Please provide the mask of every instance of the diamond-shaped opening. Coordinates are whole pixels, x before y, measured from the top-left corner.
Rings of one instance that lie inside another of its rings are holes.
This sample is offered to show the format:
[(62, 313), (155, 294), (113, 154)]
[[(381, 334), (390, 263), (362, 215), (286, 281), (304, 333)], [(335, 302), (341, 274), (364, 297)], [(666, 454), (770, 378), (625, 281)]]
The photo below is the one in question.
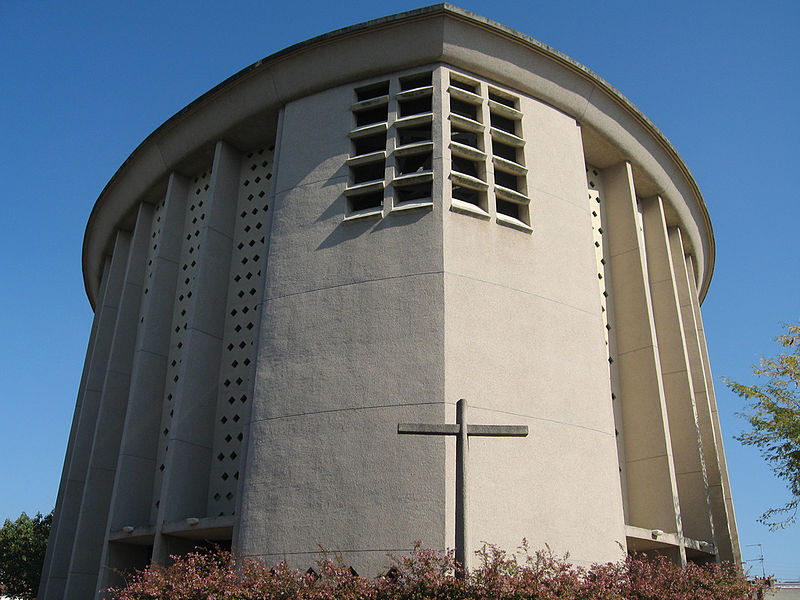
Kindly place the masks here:
[(227, 473), (223, 473), (221, 476), (221, 477), (225, 482), (229, 477), (229, 475)]
[(229, 434), (224, 438), (226, 442), (230, 442), (232, 438), (233, 437)]
[(220, 461), (224, 460), (225, 457), (224, 454), (220, 453), (217, 455), (217, 459)]

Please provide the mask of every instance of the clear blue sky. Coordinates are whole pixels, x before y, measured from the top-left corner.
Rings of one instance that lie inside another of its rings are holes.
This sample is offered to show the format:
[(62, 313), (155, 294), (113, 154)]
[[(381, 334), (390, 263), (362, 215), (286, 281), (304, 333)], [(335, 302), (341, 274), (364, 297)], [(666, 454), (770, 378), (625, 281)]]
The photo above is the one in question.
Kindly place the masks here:
[[(288, 45), (343, 26), (418, 7), (423, 3), (343, 0), (336, 2), (143, 2), (139, 3), (0, 0), (0, 174), (3, 188), (0, 255), (0, 519), (53, 508), (92, 315), (83, 288), (80, 257), (83, 231), (94, 200), (121, 163), (148, 134), (188, 103), (238, 70)], [(667, 3), (620, 1), (510, 2), (481, 3), (468, 0), (459, 5), (539, 39), (588, 66), (625, 94), (667, 135), (691, 169), (705, 197), (717, 240), (716, 270), (703, 309), (713, 372), (750, 382), (749, 366), (761, 355), (772, 353), (780, 322), (800, 318), (798, 165), (800, 161), (800, 128), (796, 114), (800, 95), (800, 53), (797, 46), (800, 2), (704, 2), (677, 0)], [(785, 501), (788, 494), (753, 450), (742, 448), (731, 436), (742, 430), (741, 403), (718, 380), (716, 387), (744, 559), (758, 558), (759, 549), (748, 544), (763, 544), (767, 570), (784, 579), (800, 579), (800, 527), (773, 534), (755, 521), (762, 511)]]

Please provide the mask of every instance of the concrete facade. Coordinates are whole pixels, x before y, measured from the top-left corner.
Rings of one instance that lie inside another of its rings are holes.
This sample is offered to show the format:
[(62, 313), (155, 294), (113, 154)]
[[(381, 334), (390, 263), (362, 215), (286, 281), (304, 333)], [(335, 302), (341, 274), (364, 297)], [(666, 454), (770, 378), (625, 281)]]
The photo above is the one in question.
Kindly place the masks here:
[(448, 5), (437, 5), (324, 35), (257, 62), (189, 105), (147, 138), (112, 178), (93, 208), (84, 243), (84, 278), (95, 316), (68, 447), (42, 583), (42, 598), (89, 598), (116, 581), (113, 570), (144, 566), (211, 540), (249, 555), (308, 568), (322, 546), (338, 550), (361, 575), (378, 575), (388, 554), (408, 551), (415, 540), (443, 549), (455, 541), (455, 439), (397, 435), (398, 422), (454, 423), (457, 399), (469, 398), (471, 423), (526, 425), (526, 438), (470, 438), (468, 551), (486, 540), (512, 550), (525, 536), (534, 548), (547, 545), (581, 564), (618, 559), (624, 549), (667, 553), (677, 561), (741, 560), (700, 310), (713, 271), (714, 239), (705, 205), (691, 174), (669, 142), (629, 101), (585, 67), (520, 33)]

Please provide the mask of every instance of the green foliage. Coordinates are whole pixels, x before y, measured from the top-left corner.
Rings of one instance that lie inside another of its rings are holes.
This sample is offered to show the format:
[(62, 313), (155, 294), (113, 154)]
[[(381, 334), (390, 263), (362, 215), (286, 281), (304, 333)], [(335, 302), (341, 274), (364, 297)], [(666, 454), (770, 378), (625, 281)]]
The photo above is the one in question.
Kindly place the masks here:
[(0, 595), (23, 598), (36, 598), (53, 514), (43, 515), (38, 513), (32, 518), (23, 512), (15, 522), (6, 519), (0, 532)]
[(778, 478), (786, 480), (792, 497), (784, 506), (767, 510), (759, 520), (774, 530), (787, 527), (795, 522), (800, 501), (800, 324), (785, 325), (786, 332), (776, 338), (783, 351), (774, 358), (762, 358), (758, 366), (752, 366), (754, 374), (766, 382), (749, 386), (725, 378), (725, 383), (738, 395), (748, 401), (748, 411), (740, 415), (747, 419), (752, 428), (735, 438), (741, 443), (757, 447)]
[(107, 590), (112, 600), (701, 600), (751, 600), (762, 597), (767, 580), (748, 581), (739, 567), (729, 564), (691, 565), (681, 568), (663, 558), (629, 557), (621, 562), (578, 567), (556, 557), (548, 550), (530, 555), (523, 544), (521, 558), (490, 545), (477, 552), (481, 565), (467, 574), (459, 573), (453, 554), (424, 549), (417, 545), (409, 557), (391, 558), (393, 563), (384, 576), (373, 580), (360, 576), (338, 559), (327, 556), (318, 563), (318, 572), (301, 573), (283, 562), (271, 568), (261, 561), (240, 558), (227, 551), (201, 551), (174, 557), (170, 568), (153, 565), (133, 575), (125, 587)]

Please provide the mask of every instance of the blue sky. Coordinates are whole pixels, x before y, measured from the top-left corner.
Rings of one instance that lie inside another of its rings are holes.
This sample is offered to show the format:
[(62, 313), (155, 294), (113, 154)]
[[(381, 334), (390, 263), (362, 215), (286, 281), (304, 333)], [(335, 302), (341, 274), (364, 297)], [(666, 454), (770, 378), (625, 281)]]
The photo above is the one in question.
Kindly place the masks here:
[[(0, 71), (4, 77), (0, 97), (0, 174), (3, 184), (0, 258), (0, 518), (50, 509), (54, 505), (92, 314), (83, 289), (80, 257), (84, 228), (95, 199), (120, 164), (149, 133), (188, 103), (238, 70), (288, 45), (337, 28), (425, 5), (421, 3), (342, 0), (338, 2), (145, 2), (139, 3), (0, 0)], [(800, 95), (800, 69), (796, 25), (800, 17), (800, 4), (791, 1), (739, 2), (529, 1), (481, 3), (470, 0), (458, 4), (551, 45), (597, 72), (636, 104), (667, 135), (691, 169), (705, 197), (716, 235), (718, 261), (703, 312), (714, 374), (751, 382), (749, 366), (761, 355), (773, 353), (780, 323), (800, 319), (798, 162), (800, 158), (800, 127), (795, 115)], [(767, 570), (784, 579), (800, 579), (800, 526), (773, 534), (755, 520), (767, 508), (784, 503), (789, 494), (753, 450), (741, 447), (731, 436), (743, 430), (742, 403), (717, 380), (716, 386), (738, 525), (745, 559), (757, 558), (762, 543)]]

